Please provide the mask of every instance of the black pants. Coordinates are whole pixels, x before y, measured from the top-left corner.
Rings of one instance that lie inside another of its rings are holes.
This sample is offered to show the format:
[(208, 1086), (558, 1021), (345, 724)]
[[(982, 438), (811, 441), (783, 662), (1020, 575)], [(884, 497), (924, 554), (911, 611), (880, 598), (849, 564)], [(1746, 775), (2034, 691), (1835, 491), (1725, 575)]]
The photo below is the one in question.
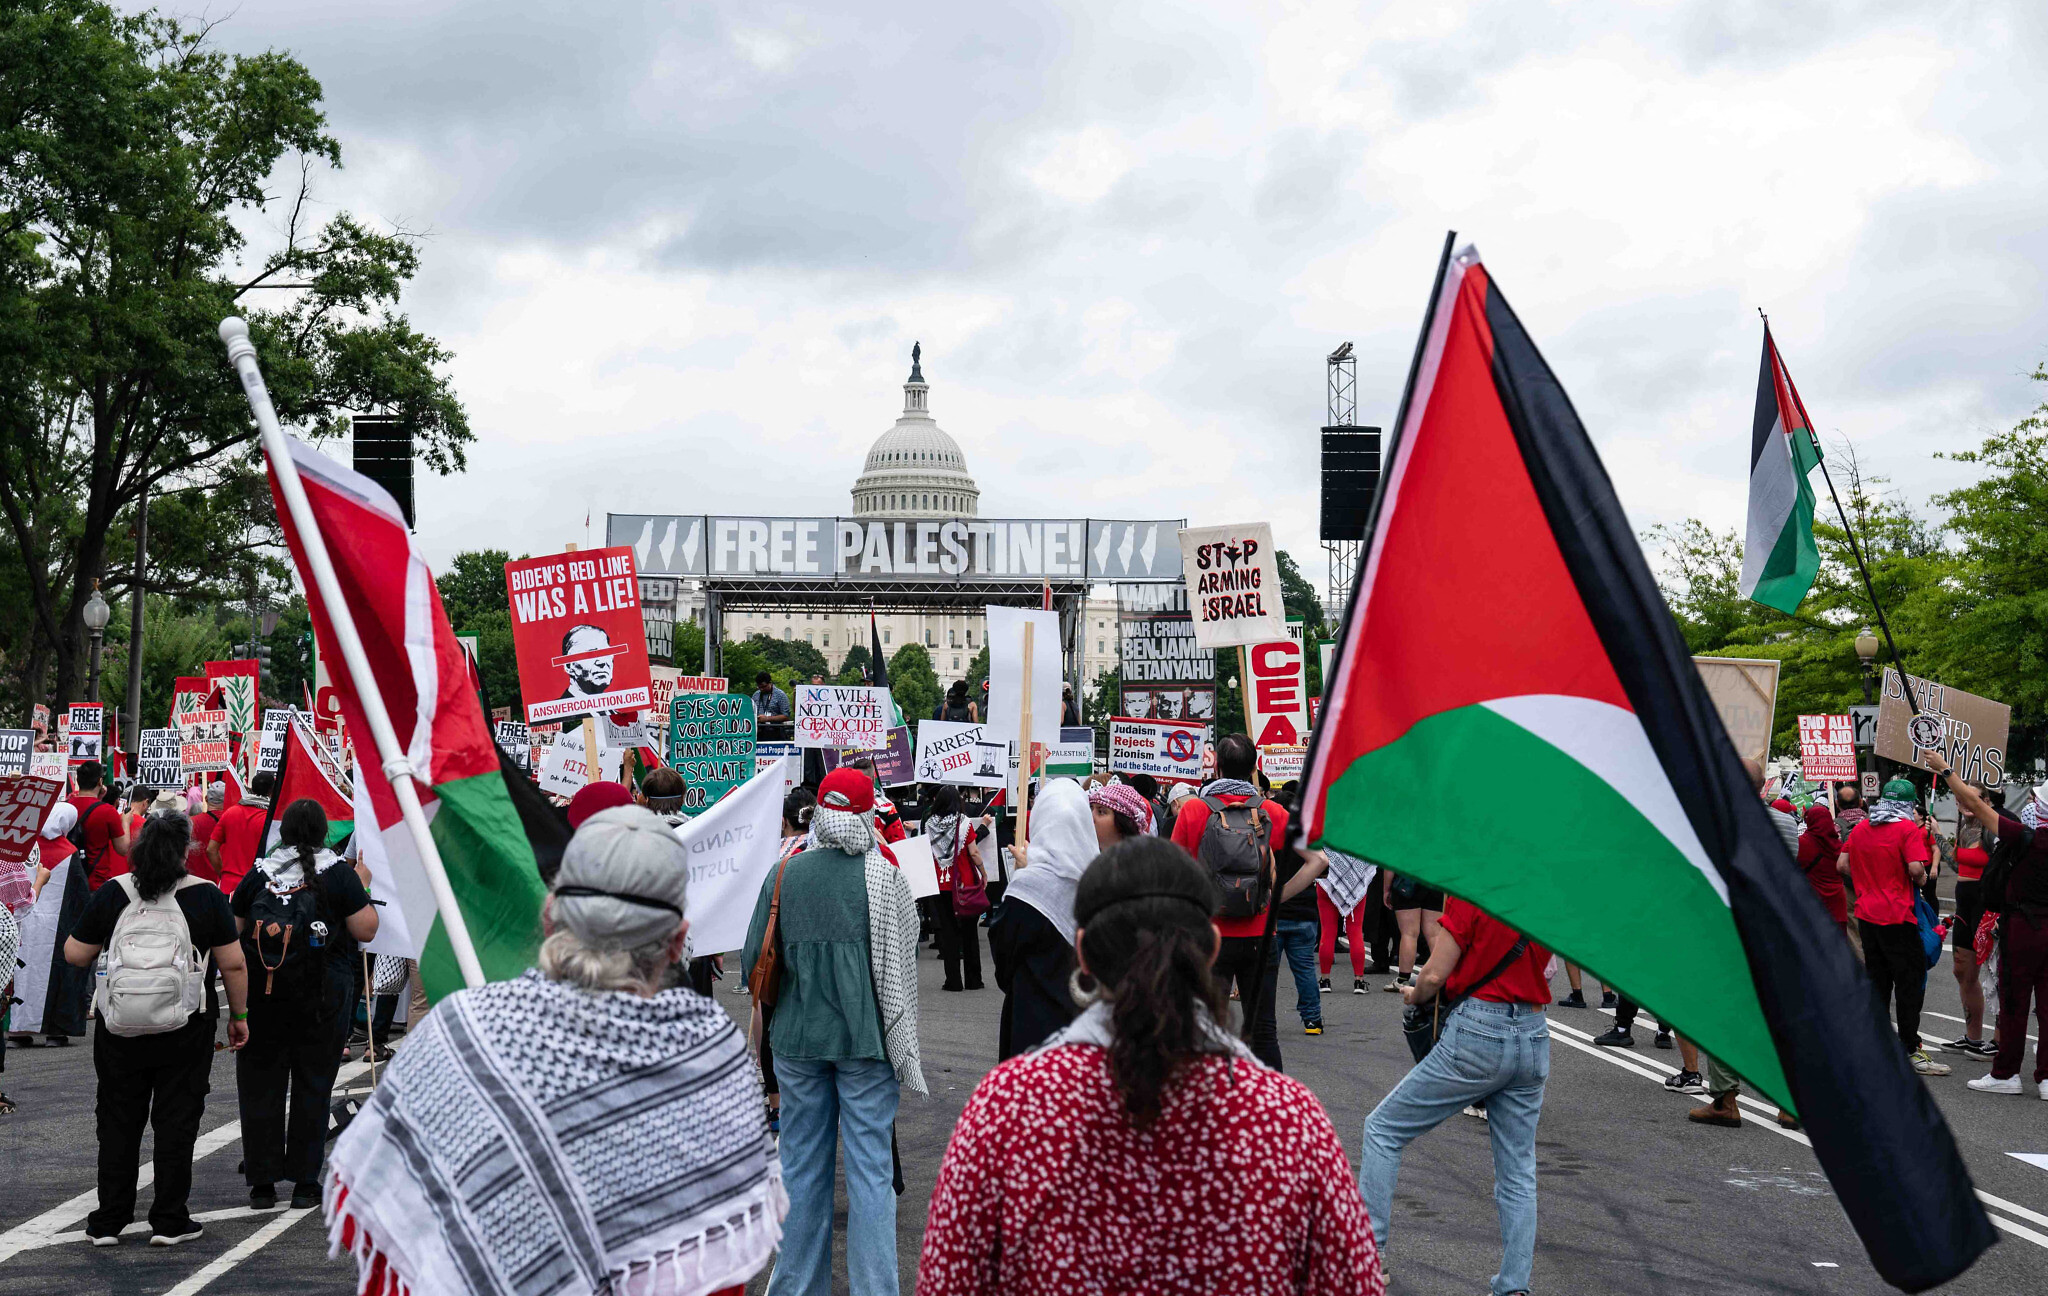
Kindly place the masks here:
[(1033, 1048), (1068, 1025), (1080, 1011), (1071, 994), (1070, 977), (1075, 967), (1074, 949), (1057, 927), (1036, 908), (1021, 900), (1004, 901), (988, 931), (999, 987), (1006, 993), (999, 1020), (998, 1056), (1001, 1061)]
[[(1615, 1016), (1616, 1027), (1623, 1030), (1630, 1030), (1640, 1008), (1638, 1004), (1624, 995), (1618, 995)], [(1660, 1020), (1657, 1024), (1659, 1033), (1665, 1030)]]
[(311, 1008), (295, 1009), (288, 1000), (253, 993), (250, 998), (249, 1043), (235, 1056), (246, 1180), (251, 1186), (273, 1185), (283, 1180), (305, 1185), (318, 1182), (340, 1054), (348, 1027), (348, 1015), (323, 1012), (317, 999)]
[(99, 1206), (86, 1220), (88, 1234), (115, 1234), (134, 1220), (141, 1139), (146, 1125), (154, 1130), (154, 1199), (147, 1218), (155, 1232), (178, 1235), (191, 1229), (188, 1201), (193, 1171), (193, 1150), (210, 1088), (214, 1019), (201, 1015), (181, 1030), (153, 1036), (119, 1037), (97, 1024), (93, 1039), (94, 1066), (98, 1081), (96, 1104)]
[(1368, 970), (1374, 973), (1384, 973), (1393, 961), (1394, 943), (1398, 936), (1398, 926), (1391, 910), (1386, 907), (1384, 887), (1376, 876), (1368, 889), (1366, 909), (1361, 921), (1361, 929), (1368, 944), (1371, 960)]
[(1880, 925), (1859, 919), (1859, 927), (1866, 969), (1871, 979), (1880, 1016), (1895, 1005), (1898, 1034), (1908, 1054), (1921, 1050), (1919, 1030), (1928, 966), (1918, 927), (1912, 923)]
[(983, 985), (978, 916), (962, 917), (954, 913), (950, 891), (920, 901), (937, 935), (939, 953), (945, 969), (945, 985), (955, 987), (962, 986), (963, 963), (966, 989), (979, 989)]
[(1258, 1016), (1253, 1023), (1250, 1047), (1259, 1059), (1275, 1070), (1283, 1069), (1276, 1024), (1277, 983), (1279, 966), (1279, 942), (1276, 933), (1262, 977), (1255, 979), (1258, 950), (1262, 937), (1222, 937), (1220, 952), (1213, 966), (1218, 981), (1226, 991), (1234, 984), (1238, 992), (1241, 1013), (1249, 1011), (1255, 997), (1259, 1004)]

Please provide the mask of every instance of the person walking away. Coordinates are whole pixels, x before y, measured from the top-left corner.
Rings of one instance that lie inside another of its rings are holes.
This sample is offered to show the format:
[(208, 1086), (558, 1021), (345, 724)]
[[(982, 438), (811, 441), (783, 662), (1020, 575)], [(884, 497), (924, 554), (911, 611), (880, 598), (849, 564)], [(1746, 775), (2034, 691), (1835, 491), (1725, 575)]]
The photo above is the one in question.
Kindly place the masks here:
[[(1317, 896), (1312, 884), (1327, 872), (1328, 862), (1323, 852), (1312, 848), (1298, 851), (1292, 843), (1283, 842), (1276, 853), (1276, 874), (1280, 890), (1277, 906), (1274, 938), (1291, 973), (1304, 1034), (1319, 1037), (1323, 1032), (1321, 1000), (1317, 963), (1321, 935)], [(1294, 793), (1284, 788), (1278, 802), (1291, 813), (1295, 806)]]
[(1449, 899), (1429, 960), (1403, 995), (1406, 1004), (1423, 1005), (1440, 999), (1444, 1014), (1438, 1043), (1379, 1104), (1365, 1122), (1359, 1184), (1381, 1252), (1386, 1246), (1397, 1175), (1404, 1147), (1470, 1105), (1484, 1104), (1495, 1167), (1495, 1196), (1503, 1245), (1502, 1266), (1490, 1282), (1497, 1296), (1529, 1291), (1537, 1217), (1535, 1137), (1550, 1067), (1550, 1035), (1545, 1013), (1551, 995), (1544, 971), (1550, 952), (1461, 899)]
[(1836, 863), (1842, 852), (1842, 841), (1834, 814), (1827, 806), (1816, 803), (1804, 812), (1804, 828), (1798, 839), (1796, 859), (1814, 894), (1834, 922), (1846, 935), (1848, 914), (1847, 899)]
[[(1985, 913), (1982, 874), (1990, 859), (1990, 846), (1995, 840), (1991, 831), (1964, 810), (1959, 817), (1955, 853), (1958, 874), (1955, 889), (1955, 920), (1950, 931), (1953, 946), (1952, 967), (1964, 1012), (1966, 1030), (1963, 1036), (1944, 1045), (1950, 1050), (1985, 1057), (1996, 1056), (1996, 1046), (1982, 1039), (1986, 1007), (1974, 942)], [(2003, 790), (1972, 783), (1973, 788), (1996, 812), (2003, 813), (2005, 802)]]
[(1955, 797), (1960, 807), (1997, 840), (1982, 880), (1984, 907), (2000, 914), (2001, 947), (1997, 981), (1999, 999), (1994, 1060), (1988, 1074), (1969, 1081), (1969, 1087), (1980, 1092), (2014, 1095), (2024, 1092), (2019, 1075), (2025, 1052), (2030, 1001), (2039, 1020), (2033, 1086), (2036, 1096), (2048, 1101), (2048, 1054), (2041, 1045), (2048, 1040), (2048, 834), (2042, 831), (2048, 817), (2048, 781), (2033, 788), (2017, 817), (2004, 813), (1973, 787), (1956, 776), (1939, 752), (1925, 753), (1926, 764)]
[(1007, 1059), (1035, 1047), (1072, 1021), (1078, 1010), (1069, 984), (1073, 968), (1073, 896), (1081, 875), (1102, 848), (1094, 808), (1076, 782), (1064, 778), (1048, 780), (1032, 805), (1028, 850), (1013, 872), (1003, 902), (988, 930), (998, 983), (1005, 996), (999, 1019), (998, 1060)]
[[(131, 841), (138, 835), (143, 822), (157, 801), (157, 791), (139, 782), (130, 785), (127, 791), (124, 818), (125, 831)], [(184, 807), (178, 806), (180, 813), (184, 813)]]
[(1354, 978), (1353, 994), (1364, 994), (1369, 989), (1365, 980), (1367, 947), (1364, 922), (1373, 897), (1376, 866), (1333, 849), (1325, 848), (1327, 871), (1314, 882), (1319, 922), (1319, 990), (1331, 990), (1330, 980), (1340, 926), (1344, 933)]
[(328, 823), (319, 802), (304, 798), (289, 805), (282, 816), (279, 848), (247, 872), (231, 897), (252, 982), (248, 999), (250, 1042), (237, 1058), (236, 1074), (244, 1150), (244, 1171), (253, 1210), (275, 1209), (277, 1181), (293, 1180), (292, 1208), (301, 1210), (320, 1203), (319, 1175), (333, 1086), (345, 1033), (344, 1013), (353, 1008), (354, 976), (334, 955), (343, 931), (350, 939), (347, 949), (376, 935), (377, 915), (354, 869), (323, 847)]
[(269, 771), (254, 775), (240, 801), (222, 811), (207, 845), (208, 858), (215, 871), (220, 889), (232, 897), (263, 852), (260, 839), (270, 810), (275, 778)]
[(1897, 1031), (1915, 1070), (1922, 1075), (1949, 1075), (1951, 1067), (1931, 1059), (1922, 1047), (1919, 1027), (1925, 991), (1927, 964), (1915, 916), (1914, 897), (1930, 861), (1926, 835), (1917, 821), (1915, 786), (1905, 778), (1893, 778), (1884, 785), (1883, 797), (1844, 838), (1844, 851), (1838, 858), (1838, 872), (1852, 880), (1855, 892), (1855, 910), (1866, 968), (1875, 989), (1881, 1014), (1896, 1004)]
[(110, 789), (101, 785), (98, 764), (89, 761), (79, 767), (79, 794), (72, 799), (80, 815), (78, 833), (82, 842), (88, 890), (95, 892), (108, 880), (129, 870), (128, 855), (132, 842), (128, 821)]
[(766, 1290), (771, 1296), (830, 1292), (836, 1144), (844, 1136), (847, 1196), (847, 1268), (853, 1296), (899, 1291), (891, 1131), (902, 1087), (927, 1094), (917, 1050), (916, 911), (906, 880), (882, 855), (867, 816), (874, 806), (874, 784), (851, 768), (827, 774), (819, 786), (809, 848), (775, 868), (764, 881), (745, 944), (742, 963), (750, 984), (769, 938), (769, 916), (773, 910), (776, 983), (770, 1031), (783, 1112), (779, 1156), (790, 1205), (782, 1250)]
[[(1230, 869), (1224, 904), (1217, 925), (1224, 941), (1214, 968), (1219, 981), (1236, 987), (1244, 1011), (1252, 1022), (1251, 1047), (1260, 1060), (1275, 1070), (1283, 1069), (1276, 1024), (1279, 947), (1275, 941), (1262, 968), (1257, 966), (1270, 910), (1278, 894), (1273, 857), (1286, 839), (1287, 811), (1278, 804), (1262, 798), (1252, 781), (1258, 753), (1247, 735), (1230, 733), (1216, 743), (1218, 777), (1181, 805), (1171, 840), (1213, 870)], [(1270, 827), (1263, 843), (1246, 835), (1244, 822), (1261, 817)], [(1256, 808), (1248, 815), (1225, 816), (1223, 809), (1248, 803)]]
[(203, 991), (209, 963), (221, 970), (230, 1012), (229, 1048), (241, 1049), (248, 1039), (244, 960), (227, 900), (216, 888), (184, 872), (191, 826), (182, 814), (168, 813), (147, 819), (128, 859), (129, 869), (95, 893), (64, 948), (64, 958), (76, 968), (92, 968), (105, 952), (107, 962), (95, 1000), (94, 1068), (97, 1079), (98, 1207), (86, 1218), (85, 1233), (95, 1246), (116, 1246), (135, 1214), (140, 1147), (145, 1125), (154, 1132), (154, 1198), (148, 1214), (152, 1246), (170, 1246), (193, 1240), (205, 1232), (188, 1211), (194, 1149), (209, 1090), (217, 1009)]
[(972, 823), (962, 813), (958, 788), (939, 784), (923, 815), (922, 832), (931, 845), (941, 887), (939, 894), (922, 902), (938, 940), (938, 950), (945, 969), (944, 992), (984, 989), (980, 952), (979, 921), (981, 909), (962, 915), (956, 904), (956, 884), (964, 877), (972, 894), (977, 878), (985, 890), (986, 872), (982, 865)]
[(689, 851), (657, 814), (630, 804), (594, 813), (568, 842), (543, 911), (538, 967), (516, 978), (456, 991), (418, 1024), (365, 1107), (335, 1143), (324, 1202), (330, 1246), (355, 1258), (360, 1291), (460, 1296), (606, 1291), (625, 1296), (736, 1296), (769, 1260), (782, 1232), (783, 1199), (757, 1084), (738, 1027), (718, 1004), (670, 982), (687, 937)]
[(1380, 1296), (1384, 1288), (1371, 1228), (1339, 1140), (1316, 1096), (1298, 1082), (1266, 1067), (1221, 1024), (1225, 1001), (1210, 969), (1219, 947), (1216, 888), (1206, 870), (1171, 842), (1141, 834), (1111, 845), (1086, 869), (1074, 897), (1078, 978), (1094, 982), (1086, 1012), (1036, 1050), (1003, 1063), (981, 1080), (957, 1124), (939, 1170), (918, 1266), (918, 1296), (989, 1296), (1001, 1292), (1292, 1293), (1319, 1296)]
[[(1570, 990), (1566, 996), (1556, 1001), (1558, 1006), (1581, 1008), (1589, 1007), (1583, 993), (1582, 972), (1578, 965), (1565, 960), (1564, 965)], [(1603, 984), (1600, 1008), (1615, 1008), (1619, 1002), (1615, 990)]]
[(956, 723), (978, 723), (978, 707), (970, 700), (965, 679), (954, 681), (935, 709), (933, 719)]
[(1837, 786), (1835, 797), (1836, 806), (1835, 815), (1838, 832), (1845, 838), (1856, 826), (1868, 817), (1868, 812), (1863, 804), (1860, 788), (1856, 782), (1852, 781)]
[(1399, 934), (1397, 975), (1384, 989), (1393, 992), (1414, 984), (1419, 944), (1427, 944), (1432, 952), (1445, 901), (1444, 892), (1388, 870), (1383, 884), (1386, 906), (1394, 915)]
[(188, 853), (187, 869), (190, 875), (218, 883), (218, 875), (207, 848), (212, 837), (225, 804), (226, 783), (217, 781), (206, 785), (200, 800), (191, 802), (192, 843)]
[(17, 1005), (9, 1016), (9, 1039), (18, 1047), (32, 1047), (39, 1033), (47, 1046), (67, 1046), (72, 1038), (87, 1033), (94, 976), (90, 969), (71, 966), (64, 951), (91, 899), (83, 855), (70, 839), (80, 813), (75, 803), (66, 800), (53, 806), (40, 831), (31, 907), (20, 917), (20, 967), (13, 995)]

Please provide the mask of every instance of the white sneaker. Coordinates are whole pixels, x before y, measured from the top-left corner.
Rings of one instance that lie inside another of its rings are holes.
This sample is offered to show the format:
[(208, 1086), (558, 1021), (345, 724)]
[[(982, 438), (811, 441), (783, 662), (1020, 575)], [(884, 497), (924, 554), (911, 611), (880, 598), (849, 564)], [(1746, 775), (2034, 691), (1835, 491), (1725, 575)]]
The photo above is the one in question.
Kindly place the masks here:
[(2039, 1081), (2037, 1087), (2039, 1096), (2043, 1101), (2048, 1101), (2048, 1080)]
[[(1968, 1081), (1966, 1086), (1974, 1091), (2018, 1096), (2022, 1091), (2018, 1075), (2004, 1078), (1996, 1078), (1988, 1074)], [(2044, 1085), (2044, 1097), (2048, 1097), (2048, 1085)]]
[(1909, 1059), (1914, 1070), (1923, 1076), (1943, 1076), (1951, 1074), (1952, 1069), (1948, 1064), (1932, 1061), (1924, 1050), (1912, 1054)]

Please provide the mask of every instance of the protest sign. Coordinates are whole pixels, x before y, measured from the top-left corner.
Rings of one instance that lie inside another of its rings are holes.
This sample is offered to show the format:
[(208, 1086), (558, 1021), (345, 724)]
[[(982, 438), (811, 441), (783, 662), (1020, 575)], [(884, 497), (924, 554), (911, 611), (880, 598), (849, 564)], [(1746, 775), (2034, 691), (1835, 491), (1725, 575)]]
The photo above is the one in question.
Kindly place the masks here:
[(976, 777), (976, 745), (985, 739), (985, 726), (976, 723), (924, 720), (917, 723), (917, 744), (913, 767), (913, 781), (921, 783), (940, 783), (971, 786), (1000, 787), (1003, 782), (1000, 772), (991, 780), (982, 781)]
[(180, 758), (184, 773), (189, 774), (220, 772), (228, 769), (231, 762), (228, 713), (224, 709), (189, 711), (177, 717), (177, 726), (180, 736)]
[[(648, 730), (655, 738), (663, 758), (667, 759), (667, 742), (669, 730), (671, 701), (678, 689), (677, 682), (681, 674), (677, 667), (656, 664), (650, 664), (650, 703), (644, 715), (648, 723)], [(691, 689), (697, 692), (723, 692), (723, 686), (715, 689)]]
[[(36, 850), (40, 830), (52, 807), (66, 790), (62, 781), (24, 775), (0, 775), (0, 863), (25, 864)], [(13, 980), (14, 967), (10, 958), (9, 966), (0, 970), (9, 981)]]
[(260, 745), (258, 751), (257, 772), (276, 773), (282, 758), (285, 736), (290, 724), (291, 711), (284, 708), (267, 708), (262, 714)]
[(984, 717), (990, 739), (1014, 740), (1021, 735), (1024, 668), (1023, 631), (1026, 624), (1032, 625), (1031, 700), (1030, 732), (1034, 741), (1047, 742), (1059, 727), (1062, 707), (1062, 647), (1057, 612), (991, 605), (985, 607), (989, 661), (988, 709)]
[(932, 851), (930, 839), (917, 835), (891, 844), (890, 849), (914, 900), (940, 895), (936, 864)]
[(800, 757), (786, 757), (757, 774), (701, 814), (673, 829), (689, 853), (686, 911), (693, 949), (705, 955), (741, 949), (764, 881), (779, 855), (781, 815), (786, 780), (795, 778), (790, 766), (800, 766)]
[(784, 742), (768, 743), (757, 742), (755, 749), (755, 773), (760, 773), (776, 765), (785, 756), (794, 757), (789, 763), (781, 766), (784, 774), (783, 794), (787, 795), (795, 787), (802, 770), (801, 750), (793, 743)]
[(1781, 662), (1771, 659), (1693, 657), (1697, 668), (1737, 754), (1762, 766), (1768, 760), (1774, 725), (1775, 704)]
[(1244, 653), (1249, 678), (1245, 690), (1248, 730), (1256, 746), (1298, 746), (1306, 743), (1308, 719), (1303, 645), (1289, 638), (1250, 646)]
[(505, 564), (522, 698), (529, 723), (649, 707), (651, 676), (631, 548), (618, 547), (516, 560)]
[(1009, 764), (1009, 749), (1006, 743), (977, 740), (974, 744), (974, 760), (972, 777), (966, 780), (955, 779), (956, 782), (970, 782), (976, 786), (1001, 789), (1007, 784)]
[(89, 761), (103, 760), (104, 703), (72, 703), (68, 710), (66, 739), (68, 762), (74, 765)]
[(146, 786), (161, 789), (183, 790), (184, 771), (182, 761), (182, 739), (179, 729), (142, 729), (139, 739), (139, 781)]
[(623, 763), (624, 750), (606, 748), (599, 729), (594, 746), (597, 759), (596, 771), (592, 771), (586, 760), (586, 753), (580, 730), (573, 730), (545, 750), (541, 760), (537, 783), (542, 791), (570, 798), (592, 781), (618, 781)]
[(1116, 717), (1110, 721), (1109, 770), (1117, 774), (1148, 774), (1161, 781), (1202, 782), (1208, 730), (1204, 725), (1185, 722), (1166, 722)]
[(67, 786), (69, 778), (65, 753), (60, 751), (32, 752), (27, 773), (31, 777), (51, 780)]
[(175, 728), (178, 716), (188, 712), (206, 709), (206, 703), (212, 692), (212, 687), (206, 677), (181, 677), (176, 678), (167, 725)]
[(1269, 781), (1277, 786), (1291, 780), (1299, 780), (1303, 776), (1307, 749), (1306, 745), (1275, 745), (1260, 748), (1260, 766)]
[(253, 659), (204, 663), (209, 690), (218, 689), (222, 696), (221, 708), (227, 712), (229, 733), (236, 735), (245, 735), (253, 731), (257, 722), (258, 687), (261, 665)]
[(798, 747), (837, 749), (879, 749), (887, 744), (893, 708), (888, 689), (877, 686), (796, 685), (794, 735)]
[(28, 729), (0, 729), (0, 775), (27, 775), (34, 748), (35, 731)]
[[(1034, 755), (1032, 777), (1037, 778), (1070, 777), (1083, 780), (1093, 772), (1093, 742), (1082, 743), (1032, 743)], [(1021, 763), (1016, 742), (1009, 745), (1008, 768), (1014, 774)]]
[(532, 755), (533, 740), (528, 726), (521, 722), (509, 720), (498, 720), (494, 726), (494, 737), (497, 745), (510, 756), (522, 771), (531, 773), (533, 768)]
[(1925, 769), (1926, 752), (1940, 750), (1959, 777), (1969, 782), (1996, 784), (2004, 781), (2011, 712), (2008, 705), (1916, 677), (1910, 677), (1920, 712), (1914, 716), (1896, 670), (1887, 666), (1883, 677), (1875, 746), (1876, 755)]
[(686, 787), (682, 810), (691, 816), (701, 813), (756, 775), (755, 756), (757, 729), (754, 702), (750, 695), (725, 693), (677, 693), (670, 707), (669, 764), (683, 777)]
[(1153, 585), (1125, 583), (1117, 585), (1121, 714), (1144, 717), (1212, 719), (1214, 714), (1214, 652), (1201, 648), (1196, 639), (1184, 584)]
[(876, 776), (884, 786), (899, 786), (915, 782), (915, 756), (912, 745), (910, 726), (895, 726), (889, 730), (886, 747), (874, 754)]
[(1797, 718), (1800, 744), (1802, 771), (1806, 779), (1822, 781), (1846, 781), (1855, 779), (1857, 772), (1852, 718), (1847, 715), (1802, 715)]
[(34, 732), (46, 734), (49, 730), (50, 718), (50, 710), (48, 706), (42, 703), (35, 703), (32, 709), (32, 722), (31, 727)]
[(1270, 523), (1182, 529), (1179, 533), (1184, 573), (1197, 644), (1204, 649), (1230, 648), (1282, 640), (1288, 636)]

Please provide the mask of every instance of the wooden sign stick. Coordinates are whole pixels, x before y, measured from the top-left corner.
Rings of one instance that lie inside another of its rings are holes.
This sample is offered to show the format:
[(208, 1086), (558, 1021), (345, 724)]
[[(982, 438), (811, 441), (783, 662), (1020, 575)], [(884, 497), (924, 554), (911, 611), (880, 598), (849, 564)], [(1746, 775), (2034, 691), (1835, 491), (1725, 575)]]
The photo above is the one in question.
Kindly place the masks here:
[(1035, 626), (1027, 619), (1022, 626), (1022, 672), (1019, 746), (1018, 819), (1016, 838), (1018, 846), (1028, 854), (1028, 821), (1031, 767), (1034, 633)]
[(586, 784), (598, 781), (595, 726), (595, 718), (586, 714), (581, 724), (583, 746), (586, 759)]

